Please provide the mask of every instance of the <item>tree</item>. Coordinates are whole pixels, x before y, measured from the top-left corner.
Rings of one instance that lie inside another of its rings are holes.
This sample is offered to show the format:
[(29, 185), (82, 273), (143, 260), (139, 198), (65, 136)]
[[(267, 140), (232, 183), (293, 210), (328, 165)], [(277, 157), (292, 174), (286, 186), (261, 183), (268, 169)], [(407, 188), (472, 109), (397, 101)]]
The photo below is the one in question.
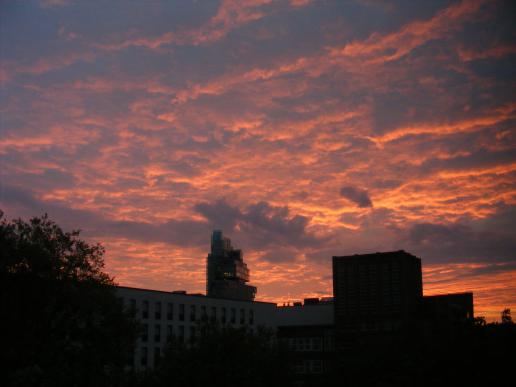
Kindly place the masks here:
[(119, 384), (133, 347), (137, 332), (137, 325), (116, 295), (113, 279), (103, 272), (104, 263), (103, 259), (104, 249), (100, 244), (90, 244), (79, 238), (79, 231), (65, 232), (46, 215), (33, 218), (26, 222), (20, 219), (8, 222), (0, 210), (0, 312), (4, 325), (0, 335), (3, 348), (0, 356), (0, 360), (6, 372), (0, 378), (1, 385), (24, 386), (88, 386), (92, 385), (105, 386)]
[(476, 326), (482, 327), (486, 326), (486, 321), (485, 317), (481, 316), (480, 316), (473, 318), (473, 325)]
[(186, 343), (176, 338), (171, 340), (159, 365), (152, 376), (153, 381), (146, 385), (169, 386), (172, 379), (177, 387), (186, 386), (190, 387), (215, 385), (220, 386), (256, 386), (289, 385), (289, 366), (285, 350), (275, 339), (272, 331), (260, 328), (253, 332), (245, 328), (236, 328), (226, 325), (221, 325), (214, 321), (205, 320), (199, 323), (196, 329), (195, 338)]
[(511, 310), (507, 308), (503, 310), (501, 314), (501, 320), (502, 324), (511, 324), (513, 323), (511, 315)]

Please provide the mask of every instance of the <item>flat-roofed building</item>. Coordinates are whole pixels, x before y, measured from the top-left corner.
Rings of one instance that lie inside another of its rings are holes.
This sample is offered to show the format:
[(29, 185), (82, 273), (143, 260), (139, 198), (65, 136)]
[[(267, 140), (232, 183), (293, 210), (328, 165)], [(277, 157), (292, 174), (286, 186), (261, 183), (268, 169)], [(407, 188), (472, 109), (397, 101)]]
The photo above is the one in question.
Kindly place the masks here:
[(352, 353), (364, 348), (387, 348), (402, 340), (402, 336), (416, 324), (422, 299), (422, 285), (421, 260), (413, 255), (402, 250), (400, 251), (333, 257), (333, 279), (335, 318), (335, 332), (337, 352), (345, 357)]
[(334, 316), (333, 299), (306, 298), (303, 303), (297, 302), (292, 305), (281, 306), (277, 308), (276, 321), (277, 336), (289, 349), (296, 380), (300, 382), (315, 383), (331, 371), (333, 365), (334, 349)]
[(338, 326), (361, 331), (394, 329), (416, 317), (419, 309), (422, 297), (422, 283), (421, 260), (413, 255), (401, 250), (400, 251), (333, 257), (333, 278), (335, 317)]
[(133, 358), (134, 368), (139, 369), (155, 365), (169, 339), (173, 336), (177, 339), (187, 341), (196, 334), (197, 324), (204, 318), (214, 320), (223, 325), (230, 325), (236, 328), (245, 327), (254, 330), (257, 326), (276, 327), (276, 303), (224, 299), (204, 296), (200, 294), (188, 294), (184, 292), (170, 292), (127, 287), (117, 287), (118, 296), (123, 299), (126, 306), (135, 310), (137, 318), (143, 327), (143, 331), (136, 344), (136, 348)]
[(424, 296), (422, 302), (422, 318), (427, 324), (429, 323), (435, 326), (460, 326), (471, 321), (474, 317), (473, 294), (472, 292), (465, 292), (463, 293), (457, 293), (437, 295), (428, 296)]

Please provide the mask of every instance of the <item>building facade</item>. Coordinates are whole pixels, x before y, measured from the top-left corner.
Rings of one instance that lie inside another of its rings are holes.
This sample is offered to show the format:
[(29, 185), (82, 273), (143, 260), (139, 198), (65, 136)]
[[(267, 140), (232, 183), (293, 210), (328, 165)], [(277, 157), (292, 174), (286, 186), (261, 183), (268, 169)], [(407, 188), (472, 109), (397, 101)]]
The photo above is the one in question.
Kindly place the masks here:
[(333, 299), (326, 299), (313, 298), (305, 299), (303, 303), (298, 302), (293, 305), (277, 307), (276, 317), (276, 330), (278, 339), (283, 342), (288, 349), (297, 381), (315, 383), (332, 370), (335, 350), (334, 337), (334, 314)]
[(140, 369), (154, 366), (159, 359), (167, 343), (173, 336), (177, 339), (186, 342), (197, 334), (196, 330), (199, 322), (205, 318), (216, 321), (220, 324), (232, 326), (236, 328), (246, 327), (252, 330), (259, 326), (274, 327), (276, 316), (276, 304), (263, 302), (221, 299), (183, 292), (169, 292), (126, 287), (117, 287), (118, 297), (122, 298), (126, 306), (134, 310), (137, 318), (143, 327), (143, 332), (137, 341), (133, 361), (134, 369)]
[(117, 287), (118, 297), (122, 298), (126, 307), (134, 310), (143, 330), (137, 341), (132, 363), (135, 369), (152, 368), (159, 360), (167, 344), (172, 337), (186, 343), (197, 334), (199, 322), (206, 319), (237, 328), (246, 328), (254, 332), (259, 327), (270, 328), (276, 332), (278, 339), (283, 340), (290, 350), (295, 353), (297, 371), (301, 374), (322, 373), (329, 365), (328, 359), (333, 347), (333, 304), (329, 302), (302, 305), (279, 307), (274, 303), (254, 301), (232, 300), (209, 297), (198, 294), (188, 294), (184, 292), (171, 292), (125, 287)]

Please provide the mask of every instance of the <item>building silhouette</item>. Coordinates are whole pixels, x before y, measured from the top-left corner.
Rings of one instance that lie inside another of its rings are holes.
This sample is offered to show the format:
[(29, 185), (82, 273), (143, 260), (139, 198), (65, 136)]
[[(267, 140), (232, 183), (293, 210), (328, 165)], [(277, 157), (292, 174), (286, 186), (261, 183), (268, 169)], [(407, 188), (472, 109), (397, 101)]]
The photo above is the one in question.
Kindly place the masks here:
[(207, 260), (207, 271), (206, 292), (207, 296), (230, 299), (253, 301), (256, 294), (256, 287), (245, 284), (249, 281), (249, 270), (246, 264), (243, 260), (243, 254), (241, 250), (232, 248), (230, 239), (224, 236), (221, 230), (216, 230), (212, 232), (211, 243), (211, 251), (208, 255)]
[(208, 320), (221, 325), (247, 329), (254, 332), (260, 327), (272, 329), (276, 333), (278, 340), (284, 342), (293, 355), (295, 372), (303, 377), (317, 377), (327, 372), (331, 366), (331, 355), (334, 350), (333, 332), (334, 320), (333, 300), (315, 298), (280, 307), (274, 303), (254, 301), (256, 288), (245, 284), (249, 279), (249, 271), (242, 258), (242, 252), (232, 248), (230, 239), (223, 236), (222, 232), (215, 230), (212, 235), (211, 251), (208, 257), (207, 286), (207, 294), (189, 294), (184, 291), (174, 291), (170, 292), (119, 286), (117, 290), (119, 296), (128, 308), (135, 311), (138, 320), (142, 326), (142, 333), (137, 342), (130, 364), (136, 369), (152, 368), (157, 364), (171, 338), (188, 344), (198, 333), (199, 322)]
[(469, 292), (459, 293), (426, 296), (423, 297), (420, 319), (420, 326), (426, 336), (430, 336), (438, 334), (441, 336), (453, 337), (460, 333), (468, 322), (472, 321), (474, 317), (473, 302), (473, 293)]
[(335, 302), (335, 312), (336, 322), (339, 327), (357, 331), (371, 331), (394, 330), (410, 322), (417, 316), (422, 298), (422, 283), (421, 260), (405, 251), (399, 251), (347, 256), (333, 256), (333, 283)]
[(256, 288), (246, 284), (249, 280), (249, 270), (243, 260), (241, 251), (233, 248), (229, 239), (216, 229), (212, 234), (211, 249), (207, 259), (207, 294), (188, 294), (184, 291), (171, 292), (122, 287), (118, 287), (118, 294), (129, 308), (135, 311), (143, 329), (130, 364), (137, 370), (155, 366), (171, 338), (188, 343), (198, 334), (199, 322), (209, 320), (221, 325), (247, 329), (254, 332), (261, 327), (272, 329), (288, 351), (294, 374), (294, 380), (302, 385), (323, 385), (326, 378), (350, 367), (363, 366), (360, 362), (374, 362), (372, 355), (394, 359), (401, 353), (411, 353), (411, 345), (421, 345), (443, 335), (451, 339), (473, 318), (473, 293), (462, 293), (423, 297), (421, 263), (420, 259), (402, 250), (393, 252), (333, 257), (333, 281), (334, 297), (305, 299), (301, 302), (280, 306), (273, 303), (255, 301)]

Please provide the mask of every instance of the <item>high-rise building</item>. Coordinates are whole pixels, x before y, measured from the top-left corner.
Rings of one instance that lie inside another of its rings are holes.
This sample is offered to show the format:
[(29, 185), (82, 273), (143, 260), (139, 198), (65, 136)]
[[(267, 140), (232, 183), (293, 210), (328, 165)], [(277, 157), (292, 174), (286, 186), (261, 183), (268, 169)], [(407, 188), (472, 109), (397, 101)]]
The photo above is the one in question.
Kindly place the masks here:
[(333, 279), (335, 314), (335, 318), (338, 329), (356, 332), (381, 331), (393, 331), (402, 328), (416, 319), (418, 315), (422, 298), (422, 276), (420, 259), (404, 251), (399, 251), (347, 256), (333, 256)]
[(253, 301), (256, 293), (256, 287), (245, 284), (249, 281), (249, 270), (243, 260), (243, 255), (241, 250), (232, 248), (230, 239), (224, 236), (221, 230), (216, 230), (212, 232), (211, 245), (211, 251), (208, 255), (207, 260), (207, 296), (212, 297)]

